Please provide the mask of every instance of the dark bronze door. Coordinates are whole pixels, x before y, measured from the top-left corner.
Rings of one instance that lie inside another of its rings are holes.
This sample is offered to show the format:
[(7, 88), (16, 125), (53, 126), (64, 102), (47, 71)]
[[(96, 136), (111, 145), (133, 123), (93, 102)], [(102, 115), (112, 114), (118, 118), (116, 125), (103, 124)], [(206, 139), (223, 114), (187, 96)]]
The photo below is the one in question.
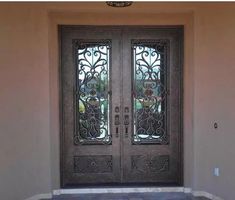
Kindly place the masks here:
[(181, 149), (182, 132), (181, 128), (182, 122), (181, 108), (182, 102), (182, 44), (183, 28), (179, 26), (175, 27), (166, 27), (118, 26), (114, 27), (104, 26), (60, 26), (61, 38), (61, 111), (61, 180), (63, 188), (81, 185), (142, 184), (169, 185), (182, 185), (182, 153)]

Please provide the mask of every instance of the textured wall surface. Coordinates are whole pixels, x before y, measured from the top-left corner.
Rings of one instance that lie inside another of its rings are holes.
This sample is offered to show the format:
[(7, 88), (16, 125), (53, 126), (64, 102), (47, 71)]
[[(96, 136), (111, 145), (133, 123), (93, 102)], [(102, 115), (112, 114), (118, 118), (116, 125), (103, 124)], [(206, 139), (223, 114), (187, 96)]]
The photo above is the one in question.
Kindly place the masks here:
[[(103, 3), (8, 3), (0, 3), (0, 10), (0, 195), (5, 200), (21, 200), (37, 194), (48, 193), (53, 189), (59, 188), (59, 122), (58, 65), (58, 47), (57, 24), (130, 25), (168, 25), (181, 24), (185, 25), (184, 103), (184, 139), (185, 187), (191, 187), (195, 190), (206, 191), (219, 196), (227, 200), (235, 200), (234, 162), (235, 152), (234, 144), (235, 138), (233, 127), (235, 116), (235, 108), (233, 104), (235, 96), (235, 83), (234, 79), (235, 69), (234, 51), (235, 43), (235, 3), (135, 3), (130, 7), (122, 9), (109, 8)], [(220, 167), (220, 177), (213, 176), (213, 167)], [(218, 130), (213, 128), (213, 122), (218, 122)]]
[[(220, 9), (201, 9), (197, 14), (195, 20), (195, 71), (194, 78), (195, 82), (194, 105), (194, 147), (195, 161), (194, 174), (195, 188), (198, 190), (204, 190), (222, 197), (226, 200), (231, 200), (235, 199), (235, 175), (234, 171), (235, 167), (235, 159), (234, 161), (235, 151), (234, 145), (235, 137), (234, 130), (235, 108), (233, 104), (235, 97), (235, 81), (234, 77), (235, 71), (235, 63), (234, 56), (235, 38), (233, 37), (235, 34), (235, 9)], [(213, 167), (220, 167), (220, 176), (216, 178), (213, 174)], [(213, 123), (218, 122), (218, 128), (214, 130)]]
[(39, 8), (33, 9), (27, 6), (14, 6), (0, 5), (0, 189), (1, 199), (6, 200), (20, 200), (37, 194), (49, 192), (51, 187), (50, 162), (49, 117), (49, 81), (47, 27), (47, 18), (46, 13)]

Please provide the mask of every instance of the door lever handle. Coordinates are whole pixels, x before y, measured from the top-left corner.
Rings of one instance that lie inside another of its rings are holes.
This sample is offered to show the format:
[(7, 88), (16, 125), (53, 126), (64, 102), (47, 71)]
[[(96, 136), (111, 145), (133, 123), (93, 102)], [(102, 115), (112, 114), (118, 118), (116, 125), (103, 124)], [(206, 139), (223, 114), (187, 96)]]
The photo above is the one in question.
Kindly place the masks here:
[(125, 129), (125, 137), (128, 138), (128, 126), (126, 126)]
[(129, 115), (125, 115), (124, 118), (124, 125), (129, 125)]
[(115, 115), (114, 124), (116, 125), (120, 125), (120, 122), (119, 115)]
[(116, 134), (117, 139), (119, 136), (119, 127), (120, 123), (119, 114), (116, 114), (114, 118), (114, 123), (116, 127), (116, 132), (115, 130)]
[(125, 137), (128, 138), (128, 133), (129, 119), (129, 115), (124, 115), (124, 119), (125, 131)]

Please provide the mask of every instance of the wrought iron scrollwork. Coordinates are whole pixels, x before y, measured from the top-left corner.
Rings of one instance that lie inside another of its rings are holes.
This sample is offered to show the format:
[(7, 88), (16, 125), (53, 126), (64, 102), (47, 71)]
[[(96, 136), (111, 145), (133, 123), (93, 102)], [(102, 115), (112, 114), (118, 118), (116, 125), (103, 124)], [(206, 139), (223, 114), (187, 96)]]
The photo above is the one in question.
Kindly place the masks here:
[(111, 173), (113, 170), (113, 159), (111, 155), (97, 155), (93, 156), (74, 156), (74, 172), (77, 173)]
[(76, 131), (74, 138), (74, 144), (111, 144), (111, 138), (109, 128), (109, 93), (109, 69), (110, 65), (109, 60), (110, 55), (111, 41), (97, 41), (93, 42), (82, 41), (76, 40), (74, 43), (77, 67), (76, 78), (76, 114), (77, 118)]
[(131, 163), (132, 171), (135, 173), (157, 173), (169, 171), (170, 160), (170, 156), (168, 155), (147, 156), (148, 155), (135, 155), (131, 156)]
[(168, 41), (166, 40), (143, 40), (137, 41), (133, 40), (132, 43), (133, 67), (134, 78), (133, 83), (134, 127), (133, 142), (134, 144), (149, 143), (167, 144), (168, 138), (166, 130), (166, 100), (167, 93), (166, 68)]

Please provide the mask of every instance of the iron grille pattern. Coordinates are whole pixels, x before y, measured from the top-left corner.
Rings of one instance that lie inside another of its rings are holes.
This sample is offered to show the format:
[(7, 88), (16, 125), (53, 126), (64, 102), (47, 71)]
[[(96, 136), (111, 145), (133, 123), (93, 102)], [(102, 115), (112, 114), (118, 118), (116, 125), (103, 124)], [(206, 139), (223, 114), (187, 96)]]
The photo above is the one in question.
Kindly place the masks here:
[(133, 143), (136, 144), (151, 143), (164, 144), (168, 143), (168, 138), (166, 128), (166, 114), (167, 92), (167, 58), (168, 40), (132, 40), (133, 84), (133, 114), (134, 124)]
[(169, 155), (159, 155), (155, 156), (145, 155), (132, 155), (131, 158), (132, 169), (133, 173), (156, 173), (169, 171), (169, 167), (170, 159)]
[(93, 156), (74, 156), (74, 172), (77, 173), (111, 173), (113, 170), (112, 161), (113, 163), (112, 156), (110, 155), (97, 155)]
[(76, 132), (74, 137), (74, 141), (75, 145), (80, 144), (111, 144), (111, 138), (109, 128), (109, 100), (110, 102), (109, 93), (109, 74), (110, 62), (109, 64), (110, 56), (111, 43), (109, 40), (103, 41), (81, 41), (78, 40), (74, 42), (75, 46), (76, 64), (76, 116), (77, 120), (76, 127)]

